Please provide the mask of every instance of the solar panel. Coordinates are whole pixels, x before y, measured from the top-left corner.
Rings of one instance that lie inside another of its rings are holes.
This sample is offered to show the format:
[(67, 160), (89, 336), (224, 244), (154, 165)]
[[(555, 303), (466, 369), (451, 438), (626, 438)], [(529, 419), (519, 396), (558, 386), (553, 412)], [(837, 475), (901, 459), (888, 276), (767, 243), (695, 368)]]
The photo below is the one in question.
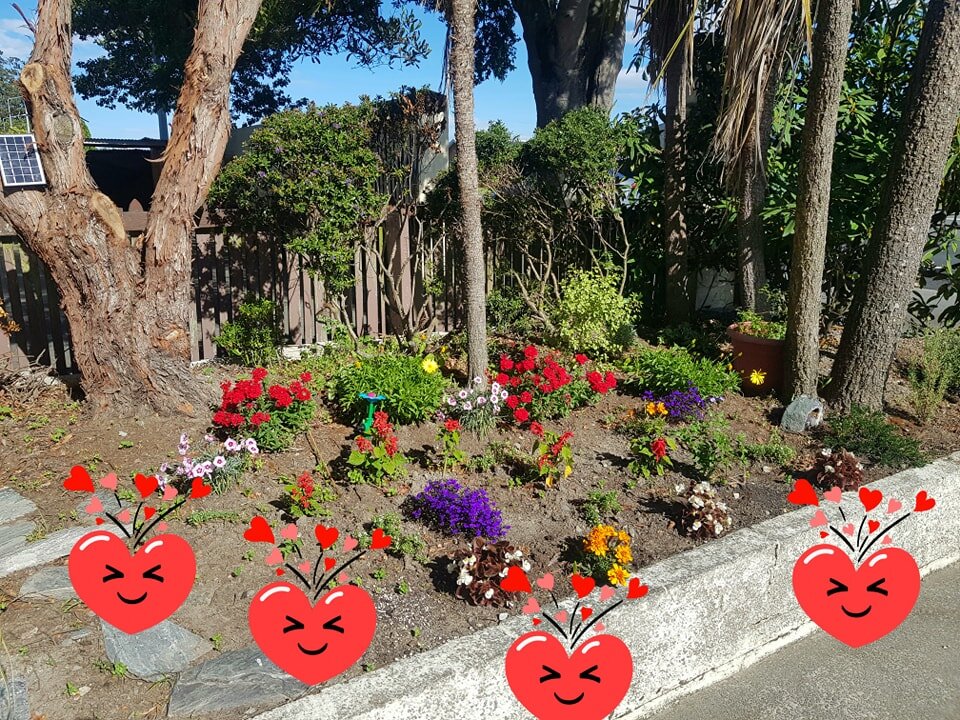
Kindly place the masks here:
[(21, 135), (0, 135), (0, 171), (2, 171), (2, 182), (5, 187), (33, 186), (46, 184), (43, 170), (37, 150), (35, 137), (31, 133)]

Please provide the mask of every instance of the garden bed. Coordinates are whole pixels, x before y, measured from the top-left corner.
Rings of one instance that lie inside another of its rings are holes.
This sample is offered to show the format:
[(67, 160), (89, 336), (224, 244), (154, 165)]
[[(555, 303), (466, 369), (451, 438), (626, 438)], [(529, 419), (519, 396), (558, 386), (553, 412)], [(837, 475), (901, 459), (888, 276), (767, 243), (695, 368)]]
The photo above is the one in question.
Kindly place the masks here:
[[(508, 524), (507, 540), (522, 549), (532, 564), (531, 577), (546, 571), (568, 573), (576, 550), (593, 525), (584, 517), (584, 503), (593, 492), (615, 492), (620, 508), (595, 518), (630, 533), (635, 569), (642, 579), (644, 567), (703, 542), (682, 534), (675, 485), (697, 476), (683, 448), (675, 453), (673, 470), (649, 480), (629, 474), (629, 438), (613, 427), (630, 413), (644, 413), (644, 399), (613, 391), (549, 427), (573, 432), (574, 472), (549, 488), (535, 482), (520, 484), (503, 463), (486, 470), (446, 472), (426, 467), (438, 430), (434, 422), (396, 428), (400, 446), (412, 460), (407, 478), (391, 483), (389, 492), (371, 485), (334, 482), (336, 499), (326, 504), (330, 516), (300, 520), (303, 533), (320, 521), (361, 537), (374, 517), (392, 513), (402, 517), (401, 534), (422, 538), (421, 559), (378, 554), (356, 565), (355, 574), (375, 599), (379, 621), (376, 638), (360, 664), (330, 682), (338, 682), (497, 623), (520, 608), (474, 607), (454, 597), (455, 577), (448, 570), (449, 557), (469, 543), (432, 530), (401, 515), (401, 503), (433, 479), (456, 477), (469, 488), (485, 488)], [(221, 495), (212, 495), (179, 512), (170, 527), (190, 542), (197, 554), (198, 580), (188, 600), (172, 620), (214, 644), (210, 656), (251, 645), (246, 613), (253, 593), (273, 579), (259, 548), (243, 541), (242, 534), (252, 516), (263, 515), (277, 527), (285, 521), (279, 477), (293, 478), (318, 464), (312, 446), (337, 475), (357, 432), (321, 411), (310, 425), (311, 444), (302, 435), (288, 451), (261, 455), (262, 464)], [(63, 490), (62, 482), (72, 465), (85, 464), (95, 476), (113, 470), (122, 478), (176, 459), (175, 446), (181, 431), (197, 439), (208, 429), (208, 417), (184, 426), (153, 418), (136, 422), (87, 417), (56, 389), (30, 409), (12, 407), (12, 416), (0, 422), (0, 482), (37, 503), (37, 539), (62, 527), (92, 523), (81, 508), (86, 499)], [(0, 578), (6, 668), (29, 680), (30, 706), (48, 718), (163, 716), (172, 682), (147, 683), (124, 678), (106, 663), (97, 619), (78, 601), (13, 601), (31, 570)], [(786, 435), (783, 440), (798, 453), (786, 467), (761, 461), (731, 468), (717, 489), (737, 530), (791, 509), (785, 499), (793, 478), (810, 470), (824, 444), (814, 435)], [(910, 419), (901, 380), (891, 379), (889, 417), (904, 433), (916, 438), (930, 458), (960, 449), (960, 404), (945, 402), (934, 420), (922, 426)], [(782, 407), (772, 399), (729, 395), (719, 406), (730, 423), (730, 431), (753, 443), (766, 443)], [(483, 442), (465, 433), (462, 446), (468, 456), (484, 456), (491, 442), (529, 454), (533, 439), (529, 430), (511, 426), (493, 431)], [(867, 464), (863, 473), (867, 482), (889, 475), (898, 468)], [(235, 377), (235, 370), (212, 366), (197, 371), (218, 381)]]

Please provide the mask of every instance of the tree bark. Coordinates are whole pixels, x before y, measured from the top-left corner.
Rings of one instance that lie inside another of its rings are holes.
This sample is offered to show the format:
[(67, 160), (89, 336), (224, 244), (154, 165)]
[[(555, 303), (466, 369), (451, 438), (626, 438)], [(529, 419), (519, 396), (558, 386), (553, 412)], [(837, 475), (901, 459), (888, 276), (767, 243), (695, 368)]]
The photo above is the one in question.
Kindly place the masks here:
[(876, 226), (833, 369), (831, 386), (834, 402), (845, 410), (857, 405), (873, 409), (881, 408), (885, 384), (897, 343), (902, 333), (911, 292), (914, 287), (960, 111), (960, 0), (931, 0), (927, 9), (905, 109), (880, 205), (881, 215)]
[(474, 90), (475, 0), (452, 0), (450, 23), (451, 40), (450, 59), (450, 71), (454, 95), (455, 133), (457, 156), (456, 166), (459, 185), (465, 265), (465, 296), (469, 378), (485, 378), (488, 362), (486, 318), (486, 294), (485, 263), (482, 232), (474, 108)]
[(47, 188), (9, 190), (0, 200), (0, 215), (13, 226), (29, 247), (46, 263), (62, 297), (63, 310), (70, 324), (73, 353), (82, 375), (82, 387), (95, 410), (107, 408), (129, 414), (145, 407), (164, 413), (194, 413), (194, 403), (205, 400), (203, 386), (189, 372), (190, 345), (189, 330), (193, 221), (220, 163), (230, 129), (228, 101), (230, 75), (262, 0), (201, 0), (193, 50), (187, 62), (185, 79), (145, 235), (141, 240), (128, 239), (119, 209), (97, 188), (86, 167), (81, 122), (72, 94), (70, 71), (72, 41), (70, 0), (39, 0), (35, 47), (21, 75), (22, 91), (30, 109), (40, 155), (48, 180)]
[(622, 68), (628, 3), (623, 0), (559, 0), (558, 4), (538, 0), (512, 0), (522, 25), (537, 112), (537, 126), (542, 127), (573, 109), (590, 105), (598, 106), (608, 112), (612, 109), (617, 78)]
[(832, 165), (838, 112), (852, 17), (853, 0), (820, 0), (813, 42), (812, 69), (802, 139), (802, 153), (794, 237), (789, 280), (789, 302), (785, 352), (785, 372), (784, 399), (788, 401), (801, 394), (816, 396), (819, 376), (819, 324), (830, 198)]

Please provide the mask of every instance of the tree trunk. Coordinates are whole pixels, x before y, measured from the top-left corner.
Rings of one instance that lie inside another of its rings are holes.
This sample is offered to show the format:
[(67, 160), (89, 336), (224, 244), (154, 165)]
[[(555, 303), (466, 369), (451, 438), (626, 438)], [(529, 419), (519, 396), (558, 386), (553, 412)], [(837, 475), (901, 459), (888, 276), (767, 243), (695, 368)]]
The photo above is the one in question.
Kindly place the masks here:
[(14, 227), (29, 247), (46, 263), (62, 297), (63, 308), (70, 325), (73, 354), (82, 375), (83, 389), (95, 408), (127, 413), (148, 407), (163, 413), (182, 412), (191, 414), (206, 400), (204, 386), (189, 373), (190, 343), (189, 330), (193, 221), (220, 163), (230, 129), (228, 102), (230, 77), (239, 52), (260, 7), (261, 0), (201, 0), (193, 49), (186, 65), (185, 79), (145, 235), (139, 240), (128, 239), (119, 209), (97, 189), (86, 167), (80, 118), (71, 92), (70, 63), (72, 41), (70, 0), (40, 0), (34, 50), (20, 77), (48, 181), (47, 189), (17, 189), (0, 198), (0, 215)]
[(474, 90), (475, 0), (452, 0), (450, 27), (451, 36), (450, 69), (454, 96), (455, 132), (457, 151), (456, 167), (459, 184), (465, 264), (465, 299), (468, 341), (468, 378), (485, 378), (488, 362), (486, 318), (486, 296), (485, 263), (481, 222), (481, 202), (479, 188), (474, 107)]
[(960, 0), (931, 0), (927, 10), (904, 114), (882, 197), (880, 214), (833, 368), (831, 388), (835, 402), (843, 409), (858, 405), (873, 409), (881, 408), (885, 384), (897, 342), (902, 334), (908, 304), (928, 235), (960, 109)]
[(590, 105), (597, 106), (608, 112), (612, 109), (617, 78), (622, 68), (625, 40), (627, 3), (622, 0), (560, 0), (556, 5), (538, 0), (514, 0), (513, 4), (522, 25), (537, 112), (537, 126), (542, 127), (571, 110)]
[(852, 16), (853, 0), (821, 0), (818, 6), (817, 21), (814, 37), (810, 88), (802, 135), (802, 153), (794, 239), (789, 279), (789, 304), (785, 351), (785, 372), (784, 399), (788, 401), (801, 394), (816, 396), (819, 376), (819, 325), (830, 199), (832, 164), (838, 112)]
[[(690, 320), (692, 303), (687, 253), (688, 238), (684, 212), (687, 149), (686, 144), (686, 126), (688, 102), (686, 78), (690, 72), (688, 53), (680, 46), (671, 57), (664, 73), (665, 111), (665, 140), (664, 144), (665, 170), (664, 192), (663, 196), (664, 212), (666, 273), (665, 304), (666, 315), (673, 324)], [(679, 27), (670, 37), (678, 37), (681, 31)]]

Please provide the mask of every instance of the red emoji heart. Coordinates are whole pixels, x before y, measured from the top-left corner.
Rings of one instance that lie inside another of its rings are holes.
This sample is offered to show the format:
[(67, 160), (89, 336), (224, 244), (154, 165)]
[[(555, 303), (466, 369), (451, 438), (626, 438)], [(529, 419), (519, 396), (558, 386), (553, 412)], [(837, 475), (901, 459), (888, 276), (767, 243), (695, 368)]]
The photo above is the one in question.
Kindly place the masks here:
[(271, 544), (275, 543), (275, 537), (272, 530), (266, 520), (260, 516), (256, 516), (251, 519), (248, 529), (243, 534), (244, 539), (251, 542), (262, 542)]
[(534, 618), (532, 619), (532, 623), (535, 627), (536, 626), (540, 625), (542, 621), (540, 618)]
[(139, 633), (169, 618), (185, 601), (193, 586), (196, 573), (196, 562), (192, 548), (182, 537), (170, 534), (159, 535), (150, 540), (132, 556), (125, 543), (112, 534), (98, 530), (81, 537), (73, 547), (68, 560), (68, 572), (77, 595), (94, 613), (111, 625), (128, 634)]
[(601, 720), (611, 714), (620, 703), (629, 688), (633, 670), (632, 658), (629, 650), (619, 638), (611, 635), (598, 635), (585, 640), (568, 656), (565, 648), (555, 636), (541, 631), (532, 631), (518, 638), (508, 651), (505, 662), (506, 676), (511, 689), (518, 701), (539, 720)]
[(337, 540), (339, 536), (339, 530), (334, 527), (327, 527), (321, 524), (315, 527), (315, 535), (318, 542), (324, 550), (329, 549)]
[(868, 534), (874, 533), (880, 526), (880, 522), (870, 519), (872, 520), (868, 520)]
[(641, 585), (639, 578), (635, 577), (630, 579), (628, 586), (627, 599), (638, 599), (644, 597), (648, 592), (650, 588), (646, 585)]
[(851, 647), (857, 648), (870, 643), (890, 633), (907, 617), (916, 602), (920, 588), (920, 573), (914, 558), (903, 549), (885, 548), (874, 553), (857, 569), (847, 554), (835, 546), (820, 544), (810, 548), (796, 561), (793, 573), (793, 589), (799, 604), (812, 621), (833, 637)]
[(579, 599), (582, 599), (591, 593), (596, 585), (595, 580), (591, 577), (585, 577), (578, 574), (574, 573), (571, 578), (572, 585)]
[(369, 647), (376, 628), (376, 610), (372, 599), (366, 591), (353, 585), (345, 585), (329, 590), (313, 607), (301, 589), (285, 582), (276, 582), (262, 588), (252, 600), (248, 615), (249, 626), (254, 640), (267, 657), (283, 670), (308, 685), (313, 685), (329, 680), (354, 665)]
[(922, 512), (930, 510), (935, 506), (936, 502), (934, 498), (928, 496), (926, 490), (922, 490), (916, 495), (915, 504), (914, 512)]
[(805, 479), (798, 479), (795, 483), (794, 488), (787, 497), (788, 502), (797, 505), (819, 505), (819, 501), (816, 493), (809, 481)]
[(593, 613), (593, 609), (588, 607), (584, 607), (580, 610), (582, 622), (585, 622)]
[(324, 563), (325, 571), (329, 572), (336, 564), (336, 560), (331, 557), (324, 558)]
[(529, 593), (533, 591), (527, 575), (520, 566), (509, 566), (506, 576), (500, 582), (501, 589), (506, 592), (524, 592)]
[(156, 514), (156, 509), (152, 507), (143, 507), (144, 520), (148, 520)]
[(135, 475), (134, 483), (142, 499), (145, 499), (158, 489), (159, 483), (156, 477), (148, 476), (139, 473)]
[(212, 491), (212, 487), (203, 484), (203, 480), (200, 478), (194, 478), (192, 482), (189, 494), (189, 498), (194, 499), (200, 499), (209, 495)]
[(829, 536), (829, 533), (825, 531), (820, 531), (820, 535), (821, 539), (825, 538)]
[(81, 466), (75, 466), (71, 468), (69, 477), (63, 482), (63, 486), (67, 491), (84, 492), (94, 492), (94, 484), (88, 472)]
[(381, 528), (375, 528), (372, 535), (371, 544), (371, 550), (378, 550), (386, 548), (390, 546), (392, 542), (391, 536), (385, 534)]
[(874, 509), (882, 502), (883, 496), (882, 492), (878, 490), (871, 490), (865, 487), (861, 487), (859, 490), (859, 498), (865, 509), (868, 513)]

